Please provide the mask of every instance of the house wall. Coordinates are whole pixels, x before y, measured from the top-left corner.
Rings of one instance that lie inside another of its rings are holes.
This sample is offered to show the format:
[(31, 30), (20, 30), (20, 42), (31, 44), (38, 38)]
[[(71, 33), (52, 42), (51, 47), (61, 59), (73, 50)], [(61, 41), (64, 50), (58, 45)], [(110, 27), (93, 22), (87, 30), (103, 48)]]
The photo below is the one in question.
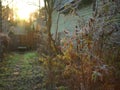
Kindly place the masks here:
[[(79, 25), (78, 20), (81, 20), (79, 19), (84, 18), (86, 22), (91, 16), (92, 18), (92, 6), (88, 6), (84, 8), (82, 8), (82, 9), (77, 11), (77, 13), (80, 15), (78, 16), (72, 14), (64, 15), (65, 14), (60, 14), (58, 26), (58, 32), (64, 32), (62, 31), (67, 30), (71, 32), (74, 32), (76, 24), (77, 25)], [(52, 25), (51, 32), (54, 33), (56, 32), (57, 24), (58, 12), (54, 11), (52, 17)]]

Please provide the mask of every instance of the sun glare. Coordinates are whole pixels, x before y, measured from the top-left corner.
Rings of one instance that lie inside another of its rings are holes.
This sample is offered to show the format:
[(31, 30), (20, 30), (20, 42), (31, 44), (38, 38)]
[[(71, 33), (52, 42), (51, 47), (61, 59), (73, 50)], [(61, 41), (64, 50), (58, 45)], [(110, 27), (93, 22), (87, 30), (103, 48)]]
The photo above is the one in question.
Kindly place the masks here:
[(27, 10), (29, 9), (25, 9), (23, 10), (18, 10), (17, 15), (19, 18), (20, 19), (28, 20), (30, 16), (31, 13), (33, 13)]
[[(28, 20), (30, 16), (30, 15), (33, 11), (34, 13), (36, 9), (37, 10), (39, 8), (31, 5), (26, 4), (28, 3), (18, 2), (16, 4), (17, 10), (17, 14), (18, 18), (24, 20)], [(44, 5), (43, 0), (41, 3), (41, 7), (45, 6)], [(37, 3), (36, 1), (35, 3)]]
[(22, 4), (19, 3), (17, 6), (18, 10), (17, 11), (17, 17), (18, 15), (19, 19), (28, 20), (30, 16), (31, 13), (35, 11), (36, 10), (28, 5)]
[[(18, 18), (24, 20), (28, 20), (30, 16), (30, 14), (34, 12), (39, 9), (38, 5), (39, 7), (39, 0), (11, 0), (13, 1), (9, 6), (12, 8), (14, 8), (16, 18), (15, 16), (16, 20)], [(44, 5), (44, 1), (42, 0), (40, 0), (40, 6), (43, 7)], [(3, 0), (2, 4), (5, 6), (9, 3), (5, 1), (7, 0)], [(9, 2), (10, 4), (10, 1), (8, 0)]]

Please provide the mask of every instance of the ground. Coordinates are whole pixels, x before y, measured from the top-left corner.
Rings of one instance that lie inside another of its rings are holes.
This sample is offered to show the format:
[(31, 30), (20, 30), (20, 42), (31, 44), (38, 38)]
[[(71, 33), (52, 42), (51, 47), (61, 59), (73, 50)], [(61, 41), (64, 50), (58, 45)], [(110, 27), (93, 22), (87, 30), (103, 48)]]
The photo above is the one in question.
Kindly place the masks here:
[(20, 53), (18, 53), (14, 52), (14, 53), (9, 54), (1, 64), (0, 62), (0, 90), (40, 90), (41, 86), (42, 78), (43, 74), (42, 73), (37, 53), (33, 52)]

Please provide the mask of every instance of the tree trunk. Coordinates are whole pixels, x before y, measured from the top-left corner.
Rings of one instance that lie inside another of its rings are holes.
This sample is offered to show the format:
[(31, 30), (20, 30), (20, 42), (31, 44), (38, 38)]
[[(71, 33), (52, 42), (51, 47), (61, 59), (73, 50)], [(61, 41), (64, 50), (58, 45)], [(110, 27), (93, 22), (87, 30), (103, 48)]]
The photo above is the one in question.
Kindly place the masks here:
[(57, 45), (56, 47), (55, 42), (52, 37), (51, 32), (52, 20), (52, 12), (50, 12), (48, 16), (47, 26), (48, 32), (48, 38), (49, 48), (53, 51), (54, 51), (56, 55), (58, 52)]
[(0, 0), (0, 32), (2, 32), (2, 1)]

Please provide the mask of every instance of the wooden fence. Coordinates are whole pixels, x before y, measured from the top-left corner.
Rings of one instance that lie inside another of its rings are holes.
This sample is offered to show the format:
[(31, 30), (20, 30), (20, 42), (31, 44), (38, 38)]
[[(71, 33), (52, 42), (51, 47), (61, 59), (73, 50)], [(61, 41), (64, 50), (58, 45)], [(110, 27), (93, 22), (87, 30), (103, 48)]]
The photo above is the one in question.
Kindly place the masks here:
[(28, 49), (36, 49), (37, 47), (38, 37), (36, 36), (37, 32), (35, 31), (31, 31), (26, 34), (16, 35), (10, 35), (11, 39), (10, 49), (15, 50), (19, 48), (20, 47), (26, 47)]

